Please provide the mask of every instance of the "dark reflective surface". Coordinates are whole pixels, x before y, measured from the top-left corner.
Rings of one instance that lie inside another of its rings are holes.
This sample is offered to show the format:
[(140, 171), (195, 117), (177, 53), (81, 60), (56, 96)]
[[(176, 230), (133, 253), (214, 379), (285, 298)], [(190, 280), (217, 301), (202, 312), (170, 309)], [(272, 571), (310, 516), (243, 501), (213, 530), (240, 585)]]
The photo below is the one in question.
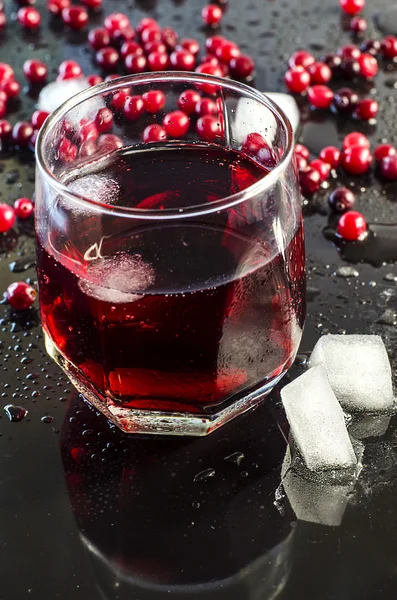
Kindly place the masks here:
[[(345, 503), (331, 493), (325, 514), (342, 520), (340, 527), (297, 521), (287, 499), (281, 494), (274, 505), (288, 433), (276, 392), (262, 407), (204, 440), (159, 440), (127, 437), (111, 427), (78, 397), (55, 365), (45, 356), (36, 308), (15, 316), (5, 305), (0, 307), (0, 448), (0, 482), (1, 600), (154, 600), (158, 598), (252, 600), (350, 600), (395, 599), (397, 518), (396, 501), (397, 444), (395, 418), (389, 424), (355, 423), (352, 433), (365, 441), (364, 471)], [(301, 351), (309, 351), (321, 333), (341, 331), (382, 334), (396, 368), (397, 328), (381, 316), (397, 311), (397, 266), (391, 263), (376, 268), (367, 263), (377, 263), (367, 245), (365, 257), (338, 251), (322, 232), (334, 223), (328, 216), (326, 190), (305, 204), (309, 315)], [(299, 46), (312, 48), (317, 56), (351, 40), (341, 29), (338, 2), (309, 0), (299, 4), (291, 0), (231, 0), (222, 29), (257, 59), (257, 86), (264, 90), (279, 91), (288, 55)], [(0, 60), (11, 61), (21, 82), (23, 60), (32, 56), (46, 60), (54, 69), (65, 57), (78, 59), (87, 74), (94, 71), (90, 53), (81, 42), (86, 35), (65, 31), (55, 21), (48, 30), (45, 9), (41, 31), (23, 34), (10, 17), (17, 4), (7, 3), (9, 25), (0, 42)], [(303, 138), (315, 152), (326, 143), (336, 143), (348, 132), (356, 129), (369, 134), (373, 145), (384, 137), (397, 143), (395, 83), (397, 77), (396, 65), (385, 65), (375, 83), (381, 104), (380, 118), (376, 127), (304, 111)], [(163, 25), (174, 25), (181, 35), (196, 35), (202, 43), (204, 39), (196, 0), (128, 3), (107, 0), (105, 12), (127, 7), (134, 23), (150, 9)], [(0, 292), (15, 280), (36, 277), (30, 261), (34, 251), (32, 223), (18, 223), (13, 231), (0, 238)], [(339, 176), (338, 182), (349, 185), (357, 193), (357, 206), (371, 223), (397, 223), (397, 184), (382, 186), (372, 174), (360, 179)], [(0, 201), (13, 201), (16, 197), (33, 193), (34, 167), (30, 154), (0, 154)], [(11, 107), (11, 121), (30, 116), (38, 89), (34, 89)], [(347, 279), (336, 275), (344, 257), (354, 262), (363, 258), (368, 262), (355, 264), (359, 276)], [(10, 404), (24, 407), (29, 413), (19, 422), (11, 422), (2, 408)], [(311, 501), (319, 509), (324, 498), (319, 488), (311, 487)], [(238, 465), (225, 458), (237, 452), (245, 455)], [(393, 5), (389, 0), (378, 0), (377, 10)], [(92, 26), (103, 18), (100, 14), (91, 19)], [(371, 22), (369, 35), (378, 35)]]

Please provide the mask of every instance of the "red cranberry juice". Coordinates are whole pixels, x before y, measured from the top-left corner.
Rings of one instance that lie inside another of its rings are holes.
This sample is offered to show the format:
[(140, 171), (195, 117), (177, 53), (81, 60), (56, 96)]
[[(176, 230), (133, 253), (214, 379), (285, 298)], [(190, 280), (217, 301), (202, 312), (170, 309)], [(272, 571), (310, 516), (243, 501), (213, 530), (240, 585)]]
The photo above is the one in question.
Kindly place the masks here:
[[(46, 243), (41, 239), (38, 245), (38, 270), (43, 328), (62, 355), (102, 397), (126, 407), (168, 411), (211, 412), (266, 384), (288, 368), (296, 353), (305, 316), (304, 289), (304, 251), (302, 227), (298, 225), (288, 244), (277, 253), (269, 250), (270, 235), (274, 240), (271, 215), (258, 221), (244, 204), (209, 215), (199, 215), (172, 221), (117, 219), (105, 221), (84, 208), (71, 217), (67, 236), (56, 233), (56, 222), (62, 223), (61, 200), (55, 207), (50, 231)], [(116, 153), (111, 160), (83, 172), (69, 182), (70, 188), (114, 205), (151, 209), (184, 208), (211, 203), (245, 189), (267, 174), (262, 167), (237, 152), (208, 146), (179, 147)]]

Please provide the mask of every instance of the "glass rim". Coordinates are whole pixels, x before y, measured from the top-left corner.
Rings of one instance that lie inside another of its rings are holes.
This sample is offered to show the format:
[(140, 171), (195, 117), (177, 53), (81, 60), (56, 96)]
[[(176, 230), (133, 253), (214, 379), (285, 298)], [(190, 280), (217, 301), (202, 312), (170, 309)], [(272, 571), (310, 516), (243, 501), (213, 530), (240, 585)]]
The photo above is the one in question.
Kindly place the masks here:
[[(46, 182), (60, 194), (73, 202), (88, 208), (112, 215), (148, 220), (154, 219), (160, 220), (199, 216), (227, 209), (243, 202), (257, 194), (263, 192), (272, 187), (289, 165), (291, 161), (293, 152), (294, 133), (290, 121), (282, 109), (265, 94), (245, 84), (206, 74), (198, 74), (194, 72), (174, 71), (170, 72), (157, 72), (123, 76), (88, 88), (71, 97), (56, 109), (45, 121), (39, 132), (36, 145), (36, 163), (38, 170)], [(257, 101), (268, 108), (283, 126), (286, 134), (286, 144), (285, 151), (278, 165), (271, 170), (258, 181), (240, 192), (226, 196), (211, 203), (182, 208), (148, 209), (140, 209), (123, 206), (114, 206), (84, 196), (74, 192), (55, 176), (44, 157), (43, 149), (48, 138), (59, 121), (66, 116), (69, 111), (86, 101), (101, 94), (114, 92), (121, 88), (128, 86), (149, 84), (153, 82), (166, 83), (175, 81), (180, 83), (205, 84), (211, 83), (239, 93)]]

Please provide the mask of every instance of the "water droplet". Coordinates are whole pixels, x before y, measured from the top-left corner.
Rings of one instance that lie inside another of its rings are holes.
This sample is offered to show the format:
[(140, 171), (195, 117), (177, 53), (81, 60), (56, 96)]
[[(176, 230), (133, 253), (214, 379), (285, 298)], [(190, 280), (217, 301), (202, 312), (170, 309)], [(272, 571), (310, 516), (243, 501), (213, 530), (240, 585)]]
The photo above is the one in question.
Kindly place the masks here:
[(239, 466), (242, 462), (244, 460), (245, 456), (242, 452), (235, 452), (225, 457), (224, 460), (225, 462)]
[(397, 275), (396, 275), (393, 273), (389, 273), (385, 275), (383, 279), (386, 281), (393, 282), (397, 282)]
[(9, 404), (4, 407), (4, 410), (11, 422), (18, 422), (22, 420), (27, 416), (28, 412), (24, 407), (10, 404)]
[(344, 278), (355, 277), (359, 276), (359, 272), (354, 267), (350, 266), (341, 266), (335, 271), (336, 276)]
[(303, 354), (298, 354), (295, 359), (295, 364), (300, 366), (304, 366), (307, 364), (308, 360), (308, 356), (307, 356)]
[(49, 415), (44, 415), (46, 416), (41, 417), (41, 421), (44, 423), (48, 424), (52, 422), (54, 419), (54, 417)]
[(25, 259), (14, 261), (8, 265), (12, 273), (22, 273), (35, 266), (35, 260), (32, 258), (25, 258)]
[(200, 472), (195, 475), (193, 481), (196, 482), (201, 482), (205, 481), (210, 478), (214, 477), (216, 472), (213, 468), (208, 468)]
[(384, 313), (383, 313), (377, 321), (377, 323), (382, 324), (396, 326), (397, 324), (397, 314), (394, 310), (390, 309), (385, 309)]

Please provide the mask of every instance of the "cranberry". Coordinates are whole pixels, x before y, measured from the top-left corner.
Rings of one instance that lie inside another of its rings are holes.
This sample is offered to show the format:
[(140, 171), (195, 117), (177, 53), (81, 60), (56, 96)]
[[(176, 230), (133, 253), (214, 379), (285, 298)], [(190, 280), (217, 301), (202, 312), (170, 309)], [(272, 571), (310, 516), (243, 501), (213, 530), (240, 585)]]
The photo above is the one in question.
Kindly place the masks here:
[(298, 170), (299, 171), (304, 170), (307, 168), (308, 164), (307, 160), (302, 156), (298, 154), (295, 154), (295, 159)]
[(76, 61), (70, 60), (65, 60), (58, 66), (58, 71), (62, 79), (67, 79), (78, 78), (83, 76), (83, 72), (80, 65)]
[(300, 66), (306, 69), (316, 61), (312, 54), (304, 50), (298, 50), (291, 55), (288, 61), (288, 64), (291, 69)]
[(5, 12), (0, 12), (0, 31), (2, 31), (5, 27), (7, 23), (7, 19), (5, 14), (3, 13)]
[(178, 36), (176, 32), (171, 27), (167, 27), (162, 30), (162, 41), (167, 47), (168, 51), (172, 51), (176, 48), (178, 41)]
[(98, 133), (103, 133), (108, 132), (112, 128), (113, 122), (113, 115), (112, 111), (108, 108), (102, 108), (98, 110), (98, 111), (95, 117), (95, 123)]
[(160, 42), (161, 40), (161, 34), (160, 30), (147, 28), (142, 32), (141, 37), (141, 41), (144, 45), (145, 44), (152, 42)]
[(339, 113), (352, 113), (355, 109), (357, 105), (358, 101), (358, 96), (356, 92), (349, 88), (341, 88), (335, 92), (334, 96), (333, 105)]
[(346, 240), (351, 241), (355, 241), (359, 240), (363, 238), (367, 230), (367, 224), (363, 215), (359, 212), (350, 210), (344, 213), (340, 218), (337, 227), (337, 232), (339, 236)]
[(200, 97), (195, 107), (195, 111), (198, 116), (211, 115), (216, 115), (218, 112), (217, 104), (214, 100), (207, 98), (202, 98)]
[(71, 28), (77, 30), (84, 28), (87, 24), (89, 19), (87, 11), (84, 7), (78, 6), (70, 6), (62, 9), (62, 18), (63, 22)]
[(25, 310), (31, 307), (35, 300), (37, 293), (31, 286), (24, 282), (16, 282), (9, 285), (5, 293), (5, 298), (8, 303), (13, 309), (18, 310)]
[(323, 57), (323, 62), (335, 73), (337, 73), (342, 63), (342, 59), (338, 54), (330, 53), (332, 54), (328, 54)]
[(354, 175), (358, 175), (366, 173), (369, 169), (372, 159), (369, 148), (357, 145), (353, 146), (350, 146), (345, 149), (341, 156), (341, 166), (349, 173)]
[(326, 63), (320, 62), (315, 62), (310, 65), (307, 69), (311, 77), (312, 83), (317, 84), (324, 84), (330, 81), (332, 77), (332, 72), (330, 67)]
[(334, 190), (329, 196), (328, 201), (330, 208), (336, 213), (343, 213), (347, 211), (352, 209), (355, 203), (355, 197), (352, 191), (347, 188), (339, 187)]
[(378, 40), (374, 39), (370, 39), (363, 42), (362, 43), (360, 47), (360, 50), (365, 53), (372, 54), (370, 55), (377, 56), (381, 51), (381, 42)]
[(330, 88), (324, 85), (314, 85), (308, 89), (308, 97), (310, 104), (316, 108), (323, 109), (329, 108), (332, 102), (334, 94)]
[(237, 44), (233, 42), (229, 41), (225, 41), (223, 44), (218, 47), (215, 53), (216, 58), (221, 62), (225, 64), (229, 64), (232, 59), (240, 56), (241, 52)]
[(309, 159), (310, 155), (310, 153), (307, 147), (302, 144), (299, 144), (299, 143), (295, 145), (294, 149), (294, 153), (300, 155), (307, 160)]
[(143, 55), (143, 50), (142, 48), (137, 42), (133, 41), (126, 41), (121, 47), (120, 51), (120, 55), (125, 59), (128, 55), (132, 54), (139, 55)]
[(104, 134), (98, 137), (98, 145), (103, 151), (108, 153), (116, 150), (124, 146), (122, 139), (117, 136), (113, 134)]
[(203, 8), (201, 12), (202, 19), (204, 23), (210, 26), (215, 26), (219, 24), (223, 16), (223, 12), (221, 8), (217, 5), (213, 4), (209, 4)]
[(132, 41), (136, 38), (136, 33), (133, 27), (129, 26), (129, 27), (122, 29), (118, 29), (114, 30), (111, 34), (111, 40), (113, 45), (119, 47), (126, 42)]
[(97, 51), (96, 56), (96, 61), (99, 66), (104, 70), (108, 71), (112, 71), (117, 65), (120, 57), (119, 54), (115, 48), (108, 46), (110, 47), (104, 47)]
[(14, 208), (8, 205), (3, 203), (4, 204), (0, 204), (0, 233), (8, 232), (13, 226), (15, 222), (16, 217)]
[(366, 148), (370, 148), (370, 143), (367, 137), (363, 134), (359, 132), (353, 132), (345, 136), (343, 143), (343, 151), (350, 147), (355, 146), (360, 146)]
[(119, 110), (123, 109), (125, 103), (129, 95), (128, 91), (124, 90), (120, 90), (112, 94), (112, 96), (110, 102), (111, 107), (115, 109), (115, 110)]
[(235, 77), (241, 79), (245, 79), (251, 77), (253, 73), (255, 68), (255, 64), (253, 60), (250, 56), (244, 54), (240, 54), (239, 56), (231, 58), (229, 65), (231, 73)]
[(7, 111), (7, 107), (6, 102), (0, 101), (0, 118), (2, 118), (6, 115)]
[(349, 26), (351, 31), (358, 34), (362, 33), (366, 30), (368, 25), (366, 20), (362, 17), (361, 17), (356, 16), (351, 19)]
[(172, 66), (176, 69), (184, 71), (190, 71), (194, 69), (195, 63), (195, 59), (194, 55), (190, 53), (186, 50), (175, 50), (170, 56), (170, 62)]
[[(205, 63), (198, 66), (195, 70), (198, 73), (210, 74), (215, 76), (222, 77), (223, 74), (221, 68), (218, 66), (212, 65), (208, 63)], [(218, 91), (218, 87), (216, 85), (204, 83), (200, 83), (197, 87), (205, 93), (210, 95), (214, 94)]]
[(344, 60), (353, 59), (357, 60), (360, 57), (361, 53), (360, 49), (356, 46), (352, 44), (348, 44), (338, 49), (337, 54)]
[(50, 113), (45, 111), (40, 110), (36, 110), (32, 115), (31, 120), (32, 126), (36, 129), (40, 129)]
[(112, 13), (107, 16), (104, 21), (104, 25), (107, 30), (112, 34), (114, 31), (130, 27), (130, 22), (128, 16), (123, 13), (117, 12), (119, 13)]
[(48, 0), (47, 3), (47, 8), (49, 12), (56, 16), (60, 16), (62, 12), (63, 9), (69, 7), (70, 5), (70, 0)]
[(84, 119), (80, 121), (80, 127), (79, 138), (81, 143), (91, 141), (95, 141), (98, 137), (99, 134), (95, 122), (88, 119)]
[(374, 157), (376, 161), (379, 161), (389, 156), (393, 156), (397, 154), (397, 151), (395, 147), (390, 144), (381, 144), (376, 147), (374, 151)]
[(315, 169), (320, 173), (321, 181), (326, 181), (329, 177), (331, 169), (331, 166), (326, 162), (319, 159), (316, 159), (311, 162), (309, 166), (314, 169)]
[(142, 97), (138, 95), (127, 96), (125, 101), (123, 111), (125, 117), (129, 120), (134, 121), (138, 119), (142, 116), (145, 111), (144, 103)]
[(166, 97), (164, 93), (160, 90), (151, 90), (144, 93), (142, 97), (144, 104), (145, 110), (150, 113), (156, 113), (160, 111), (165, 106), (166, 102)]
[(41, 22), (41, 17), (40, 13), (36, 8), (30, 7), (23, 7), (18, 10), (17, 16), (18, 22), (24, 27), (28, 29), (35, 29), (39, 27)]
[(286, 86), (291, 92), (296, 93), (301, 93), (307, 90), (309, 86), (311, 81), (310, 75), (302, 66), (298, 66), (289, 70), (285, 74), (284, 79)]
[(153, 52), (158, 52), (163, 54), (167, 53), (167, 48), (165, 44), (161, 42), (150, 42), (146, 44), (145, 43), (144, 50), (146, 55), (148, 55)]
[(321, 160), (329, 164), (333, 168), (338, 168), (340, 161), (340, 152), (338, 148), (331, 146), (327, 146), (321, 150), (320, 155), (319, 155)]
[(315, 192), (320, 188), (321, 182), (321, 176), (318, 170), (309, 166), (305, 169), (299, 172), (299, 179), (301, 188), (303, 193), (311, 194)]
[(360, 75), (368, 79), (371, 79), (377, 75), (378, 71), (378, 63), (376, 58), (370, 54), (365, 53), (360, 56), (358, 60), (360, 67)]
[(160, 27), (156, 20), (152, 18), (142, 18), (138, 23), (136, 27), (136, 29), (137, 33), (141, 34), (145, 29), (153, 29), (160, 30)]
[(87, 8), (94, 10), (101, 8), (103, 0), (81, 0), (84, 5), (88, 7)]
[(147, 61), (146, 57), (140, 54), (129, 54), (125, 59), (125, 67), (128, 73), (135, 74), (145, 72), (147, 67)]
[(177, 50), (182, 49), (187, 51), (195, 56), (199, 54), (200, 50), (200, 45), (198, 41), (194, 39), (190, 38), (183, 38), (178, 45)]
[(23, 69), (25, 77), (32, 83), (36, 83), (45, 81), (47, 77), (48, 73), (48, 69), (45, 63), (39, 60), (35, 59), (28, 59), (23, 65)]
[(15, 78), (14, 77), (14, 72), (12, 68), (9, 64), (2, 62), (0, 62), (0, 82), (2, 83), (9, 79)]
[(219, 35), (215, 35), (208, 38), (207, 37), (206, 44), (206, 48), (209, 54), (215, 54), (217, 49), (227, 41), (225, 37)]
[(261, 148), (260, 148), (257, 154), (257, 159), (261, 164), (269, 169), (273, 168), (277, 165), (278, 161), (277, 157), (273, 149), (267, 145)]
[(198, 134), (203, 140), (211, 142), (221, 138), (222, 134), (222, 129), (221, 124), (217, 118), (213, 116), (209, 115), (204, 115), (198, 119), (196, 126), (197, 132)]
[(381, 159), (380, 164), (380, 170), (381, 176), (385, 179), (389, 181), (397, 181), (397, 155), (390, 155), (385, 157)]
[(16, 215), (19, 219), (24, 219), (28, 218), (33, 214), (34, 206), (32, 202), (29, 198), (23, 198), (18, 198), (14, 203), (14, 207)]
[(9, 121), (4, 119), (0, 119), (0, 140), (4, 141), (11, 137), (12, 129), (12, 127)]
[(84, 142), (80, 145), (79, 152), (79, 157), (87, 158), (92, 156), (97, 152), (97, 148), (96, 141), (90, 140)]
[(151, 124), (145, 128), (143, 132), (142, 137), (143, 142), (148, 143), (154, 142), (163, 141), (167, 139), (167, 135), (165, 130), (158, 124)]
[(21, 121), (15, 124), (12, 130), (12, 141), (20, 146), (25, 146), (29, 144), (29, 140), (33, 133), (33, 128), (31, 124), (27, 122)]
[(169, 113), (164, 117), (163, 122), (163, 126), (168, 136), (175, 138), (182, 137), (187, 133), (190, 124), (190, 120), (186, 113), (178, 110)]
[(21, 89), (20, 83), (13, 79), (11, 79), (6, 81), (2, 86), (1, 84), (1, 89), (3, 90), (7, 97), (8, 98), (14, 98), (19, 96)]
[(106, 46), (110, 46), (110, 37), (109, 33), (106, 29), (102, 28), (97, 28), (90, 31), (88, 35), (88, 40), (90, 44), (93, 49), (98, 50)]
[(156, 52), (152, 52), (147, 58), (147, 62), (149, 67), (151, 71), (163, 71), (168, 69), (170, 65), (170, 61), (169, 57), (167, 53)]
[(103, 78), (101, 76), (94, 74), (90, 74), (92, 75), (87, 76), (87, 80), (90, 86), (98, 85), (99, 84), (103, 82)]
[(201, 97), (199, 93), (195, 90), (189, 89), (182, 92), (179, 97), (178, 102), (178, 108), (188, 114), (191, 114), (195, 112), (195, 108), (198, 102), (200, 101)]
[(368, 98), (362, 100), (358, 102), (356, 109), (356, 116), (361, 119), (367, 121), (373, 119), (375, 119), (378, 113), (379, 106), (377, 101), (373, 99)]
[(394, 35), (389, 35), (384, 38), (381, 43), (381, 50), (384, 57), (388, 59), (392, 59), (396, 57), (397, 57), (397, 37), (393, 36)]
[(73, 162), (76, 158), (78, 150), (76, 145), (71, 142), (67, 137), (63, 137), (58, 145), (57, 158), (65, 163)]
[(365, 5), (365, 0), (339, 0), (340, 6), (343, 11), (347, 14), (352, 15), (354, 15), (358, 13), (364, 9)]
[(352, 59), (347, 59), (342, 62), (341, 67), (341, 71), (344, 77), (348, 79), (353, 79), (357, 77), (361, 74), (361, 69), (360, 64), (358, 60)]

